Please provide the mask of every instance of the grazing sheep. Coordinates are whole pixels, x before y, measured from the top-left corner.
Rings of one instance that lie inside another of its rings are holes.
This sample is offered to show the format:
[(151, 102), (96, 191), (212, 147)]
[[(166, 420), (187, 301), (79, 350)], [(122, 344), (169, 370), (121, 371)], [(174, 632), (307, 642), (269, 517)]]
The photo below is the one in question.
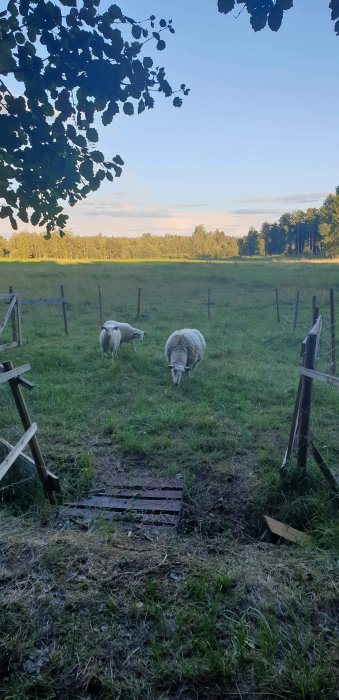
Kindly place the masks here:
[(134, 341), (137, 340), (143, 341), (144, 336), (145, 332), (136, 328), (132, 327), (129, 323), (117, 322), (113, 320), (109, 320), (104, 324), (103, 328), (107, 327), (108, 328), (113, 327), (119, 329), (121, 334), (121, 343), (128, 342), (132, 342), (135, 351)]
[(165, 354), (167, 359), (168, 365), (171, 370), (174, 385), (179, 385), (183, 372), (187, 371), (189, 376), (197, 364), (203, 357), (206, 346), (205, 340), (202, 334), (197, 329), (183, 329), (173, 332), (169, 337), (165, 346)]
[(114, 360), (117, 355), (120, 346), (121, 338), (121, 334), (120, 329), (112, 326), (108, 327), (103, 326), (100, 334), (99, 341), (102, 352), (103, 357), (107, 357), (107, 353), (111, 351), (112, 357), (112, 363), (114, 366)]

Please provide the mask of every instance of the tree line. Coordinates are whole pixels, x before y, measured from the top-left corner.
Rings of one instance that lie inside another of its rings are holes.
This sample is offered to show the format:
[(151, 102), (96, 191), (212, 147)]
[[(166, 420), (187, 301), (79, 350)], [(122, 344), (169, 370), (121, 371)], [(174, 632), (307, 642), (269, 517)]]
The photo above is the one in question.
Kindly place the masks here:
[(0, 237), (0, 257), (12, 259), (87, 259), (108, 260), (142, 258), (219, 259), (238, 256), (268, 256), (272, 255), (334, 257), (339, 255), (339, 186), (334, 194), (330, 194), (320, 208), (309, 208), (305, 211), (299, 210), (285, 213), (274, 223), (264, 222), (259, 231), (252, 226), (244, 237), (237, 239), (219, 230), (208, 232), (203, 225), (198, 225), (191, 236), (179, 235), (153, 235), (146, 233), (137, 238), (96, 235), (97, 236), (76, 236), (66, 232), (62, 237), (55, 231), (48, 240), (42, 233), (31, 233), (23, 231), (15, 234), (8, 240)]
[(238, 256), (238, 244), (236, 238), (227, 235), (222, 231), (207, 232), (203, 225), (195, 228), (194, 232), (191, 236), (177, 235), (156, 236), (146, 233), (139, 238), (103, 236), (77, 236), (67, 233), (61, 237), (58, 232), (53, 232), (48, 240), (40, 233), (33, 233), (23, 232), (15, 233), (8, 241), (0, 237), (0, 256), (10, 259), (74, 259), (81, 260), (86, 259), (107, 260), (145, 258), (179, 258), (183, 259), (220, 258)]
[(281, 254), (289, 256), (301, 256), (306, 255), (311, 256), (334, 257), (339, 255), (339, 186), (335, 193), (328, 196), (320, 208), (309, 208), (305, 211), (299, 210), (285, 213), (274, 223), (264, 222), (259, 231), (252, 226), (249, 230), (247, 235), (238, 240), (239, 250), (239, 255), (246, 256), (261, 256)]

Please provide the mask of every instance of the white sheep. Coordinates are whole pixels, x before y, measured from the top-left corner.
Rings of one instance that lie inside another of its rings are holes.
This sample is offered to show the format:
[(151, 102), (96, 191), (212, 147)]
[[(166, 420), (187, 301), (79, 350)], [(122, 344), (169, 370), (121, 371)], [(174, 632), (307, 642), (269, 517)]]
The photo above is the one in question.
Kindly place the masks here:
[(206, 346), (204, 337), (201, 332), (195, 329), (183, 329), (174, 331), (169, 337), (165, 346), (165, 354), (167, 359), (168, 365), (171, 370), (174, 385), (178, 385), (185, 370), (190, 376), (196, 365), (202, 360)]
[(112, 359), (112, 363), (114, 366), (114, 360), (117, 355), (120, 346), (121, 340), (121, 334), (120, 329), (112, 326), (107, 327), (103, 326), (99, 337), (99, 341), (102, 352), (103, 357), (107, 357), (107, 353), (111, 351)]
[(128, 342), (132, 342), (135, 351), (134, 341), (137, 340), (143, 341), (144, 336), (145, 332), (130, 325), (131, 324), (121, 322), (117, 322), (113, 320), (105, 321), (103, 328), (108, 328), (113, 327), (119, 329), (121, 334), (121, 343)]

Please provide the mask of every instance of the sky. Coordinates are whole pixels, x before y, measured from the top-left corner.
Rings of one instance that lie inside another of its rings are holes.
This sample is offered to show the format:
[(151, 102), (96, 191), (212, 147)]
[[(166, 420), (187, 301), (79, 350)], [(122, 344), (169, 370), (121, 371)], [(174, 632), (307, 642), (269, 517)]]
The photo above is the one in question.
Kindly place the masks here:
[[(123, 0), (119, 4), (124, 13), (140, 21), (151, 14), (173, 20), (176, 34), (163, 36), (167, 45), (166, 50), (158, 53), (149, 42), (143, 53), (154, 57), (156, 65), (164, 65), (171, 87), (184, 83), (192, 90), (180, 109), (174, 108), (171, 100), (159, 95), (154, 109), (135, 116), (118, 115), (108, 127), (101, 127), (98, 147), (110, 158), (119, 153), (125, 162), (121, 178), (104, 184), (101, 188), (74, 207), (64, 209), (70, 216), (68, 227), (76, 235), (109, 235), (138, 236), (146, 232), (153, 234), (191, 234), (197, 224), (204, 224), (208, 230), (220, 229), (237, 237), (246, 234), (250, 226), (260, 227), (264, 220), (273, 222), (285, 211), (320, 206), (325, 197), (339, 184), (339, 128), (338, 64), (339, 38), (335, 34), (327, 3), (322, 0), (295, 0), (295, 7), (284, 14), (283, 25), (277, 33), (267, 29), (254, 34), (247, 13), (222, 15), (217, 10), (217, 0)], [(8, 221), (0, 221), (0, 234), (9, 233)], [(111, 4), (111, 0), (102, 0), (103, 11)]]

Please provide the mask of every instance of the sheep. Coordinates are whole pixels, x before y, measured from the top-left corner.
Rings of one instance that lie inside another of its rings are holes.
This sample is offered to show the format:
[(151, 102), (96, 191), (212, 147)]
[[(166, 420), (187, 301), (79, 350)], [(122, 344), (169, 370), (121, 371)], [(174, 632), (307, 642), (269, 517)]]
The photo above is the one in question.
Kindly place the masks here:
[(108, 327), (103, 326), (99, 337), (99, 341), (102, 352), (102, 357), (106, 357), (109, 350), (112, 355), (112, 363), (114, 366), (114, 360), (117, 355), (120, 346), (121, 338), (121, 334), (120, 329), (112, 326)]
[(195, 329), (183, 329), (174, 331), (167, 340), (165, 346), (165, 354), (167, 359), (168, 365), (171, 370), (174, 385), (179, 385), (182, 375), (186, 370), (190, 376), (196, 365), (202, 360), (206, 346), (204, 337), (201, 332)]
[(113, 327), (119, 329), (121, 334), (121, 343), (128, 342), (132, 342), (135, 351), (136, 349), (134, 343), (135, 340), (140, 340), (142, 343), (144, 336), (145, 332), (130, 325), (131, 324), (121, 322), (117, 322), (113, 320), (109, 320), (104, 324), (103, 328), (107, 327), (108, 328)]

